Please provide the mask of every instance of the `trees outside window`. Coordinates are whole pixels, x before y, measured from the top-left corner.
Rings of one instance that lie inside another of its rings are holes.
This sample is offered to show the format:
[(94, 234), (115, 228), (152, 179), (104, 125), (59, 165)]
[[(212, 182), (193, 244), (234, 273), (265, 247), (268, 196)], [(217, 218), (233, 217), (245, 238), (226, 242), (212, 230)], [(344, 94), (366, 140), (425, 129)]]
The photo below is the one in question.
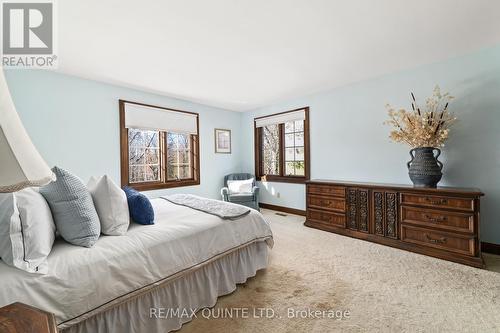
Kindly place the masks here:
[[(255, 162), (257, 178), (263, 180), (301, 183), (309, 178), (309, 118), (308, 120), (309, 108), (305, 108), (289, 111), (291, 113), (303, 110), (306, 119), (292, 120), (286, 120), (281, 123), (265, 125), (260, 127), (255, 126)], [(284, 115), (283, 119), (287, 119), (286, 114), (287, 112), (266, 116), (266, 118), (276, 117), (278, 119)]]

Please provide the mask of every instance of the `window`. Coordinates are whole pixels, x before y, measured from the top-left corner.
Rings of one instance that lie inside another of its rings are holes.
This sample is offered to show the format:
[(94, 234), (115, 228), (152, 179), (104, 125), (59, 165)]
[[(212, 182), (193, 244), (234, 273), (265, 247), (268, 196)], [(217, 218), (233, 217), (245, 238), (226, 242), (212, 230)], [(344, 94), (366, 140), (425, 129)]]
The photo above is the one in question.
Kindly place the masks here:
[(268, 181), (289, 182), (302, 183), (309, 178), (309, 132), (309, 121), (308, 119), (309, 107), (304, 108), (263, 117), (255, 118), (255, 165), (257, 178)]
[(262, 127), (262, 147), (263, 169), (263, 174), (268, 175), (279, 175), (280, 153), (279, 146), (280, 148), (280, 131), (279, 125), (275, 124)]
[(129, 183), (137, 183), (160, 180), (160, 147), (159, 142), (160, 132), (135, 129), (129, 129), (128, 134), (129, 156)]
[(292, 121), (284, 123), (285, 133), (285, 175), (292, 176), (305, 176), (304, 146), (304, 120), (299, 120), (297, 121)]
[(120, 100), (121, 166), (121, 174), (122, 186), (129, 186), (141, 190), (148, 190), (195, 185), (199, 184), (199, 152), (198, 129), (198, 114), (189, 112), (169, 109), (138, 103)]
[(191, 147), (191, 141), (189, 135), (176, 133), (167, 133), (167, 180), (176, 180), (191, 179), (192, 175)]

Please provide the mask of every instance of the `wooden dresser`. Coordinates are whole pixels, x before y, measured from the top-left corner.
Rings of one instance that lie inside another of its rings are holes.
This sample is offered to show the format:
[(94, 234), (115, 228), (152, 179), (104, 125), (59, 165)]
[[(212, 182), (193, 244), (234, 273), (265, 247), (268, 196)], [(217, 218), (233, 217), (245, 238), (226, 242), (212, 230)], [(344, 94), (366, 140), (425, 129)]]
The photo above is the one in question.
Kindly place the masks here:
[(324, 180), (312, 180), (307, 182), (306, 188), (307, 226), (357, 238), (363, 239), (406, 250), (477, 267), (485, 267), (481, 255), (479, 232), (480, 198), (484, 194), (476, 189), (441, 187), (435, 189), (417, 188), (407, 185), (397, 185), (347, 182)]

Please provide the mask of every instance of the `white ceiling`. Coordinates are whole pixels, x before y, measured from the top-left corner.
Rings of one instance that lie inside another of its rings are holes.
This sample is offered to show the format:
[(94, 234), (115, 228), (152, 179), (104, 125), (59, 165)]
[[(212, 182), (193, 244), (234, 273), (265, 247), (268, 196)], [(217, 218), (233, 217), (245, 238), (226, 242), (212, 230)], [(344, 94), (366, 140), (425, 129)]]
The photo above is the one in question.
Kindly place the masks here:
[(59, 18), (59, 71), (87, 78), (127, 86), (237, 111), (245, 111), (284, 99), (305, 95), (407, 68), (442, 60), (480, 48), (500, 43), (500, 1), (496, 0), (248, 0), (105, 0), (59, 0), (58, 4)]

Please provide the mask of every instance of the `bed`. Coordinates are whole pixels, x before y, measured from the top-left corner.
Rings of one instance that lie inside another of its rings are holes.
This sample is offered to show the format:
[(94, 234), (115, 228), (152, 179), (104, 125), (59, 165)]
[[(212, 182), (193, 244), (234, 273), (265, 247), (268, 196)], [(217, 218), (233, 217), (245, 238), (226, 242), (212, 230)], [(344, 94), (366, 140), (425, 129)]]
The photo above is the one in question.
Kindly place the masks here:
[[(182, 324), (191, 320), (192, 311), (215, 305), (217, 297), (234, 291), (237, 283), (243, 283), (258, 270), (266, 267), (269, 248), (273, 245), (272, 231), (269, 224), (258, 211), (253, 210), (247, 215), (236, 220), (227, 220), (158, 198), (151, 201), (155, 212), (155, 224), (147, 226), (132, 224), (125, 236), (102, 236), (93, 248), (77, 247), (57, 239), (49, 258), (49, 273), (45, 275), (30, 274), (8, 266), (0, 261), (0, 274), (2, 286), (0, 290), (0, 307), (15, 302), (21, 302), (54, 313), (60, 332), (166, 332), (180, 328)], [(165, 316), (157, 316), (158, 312), (169, 308), (181, 311)]]

